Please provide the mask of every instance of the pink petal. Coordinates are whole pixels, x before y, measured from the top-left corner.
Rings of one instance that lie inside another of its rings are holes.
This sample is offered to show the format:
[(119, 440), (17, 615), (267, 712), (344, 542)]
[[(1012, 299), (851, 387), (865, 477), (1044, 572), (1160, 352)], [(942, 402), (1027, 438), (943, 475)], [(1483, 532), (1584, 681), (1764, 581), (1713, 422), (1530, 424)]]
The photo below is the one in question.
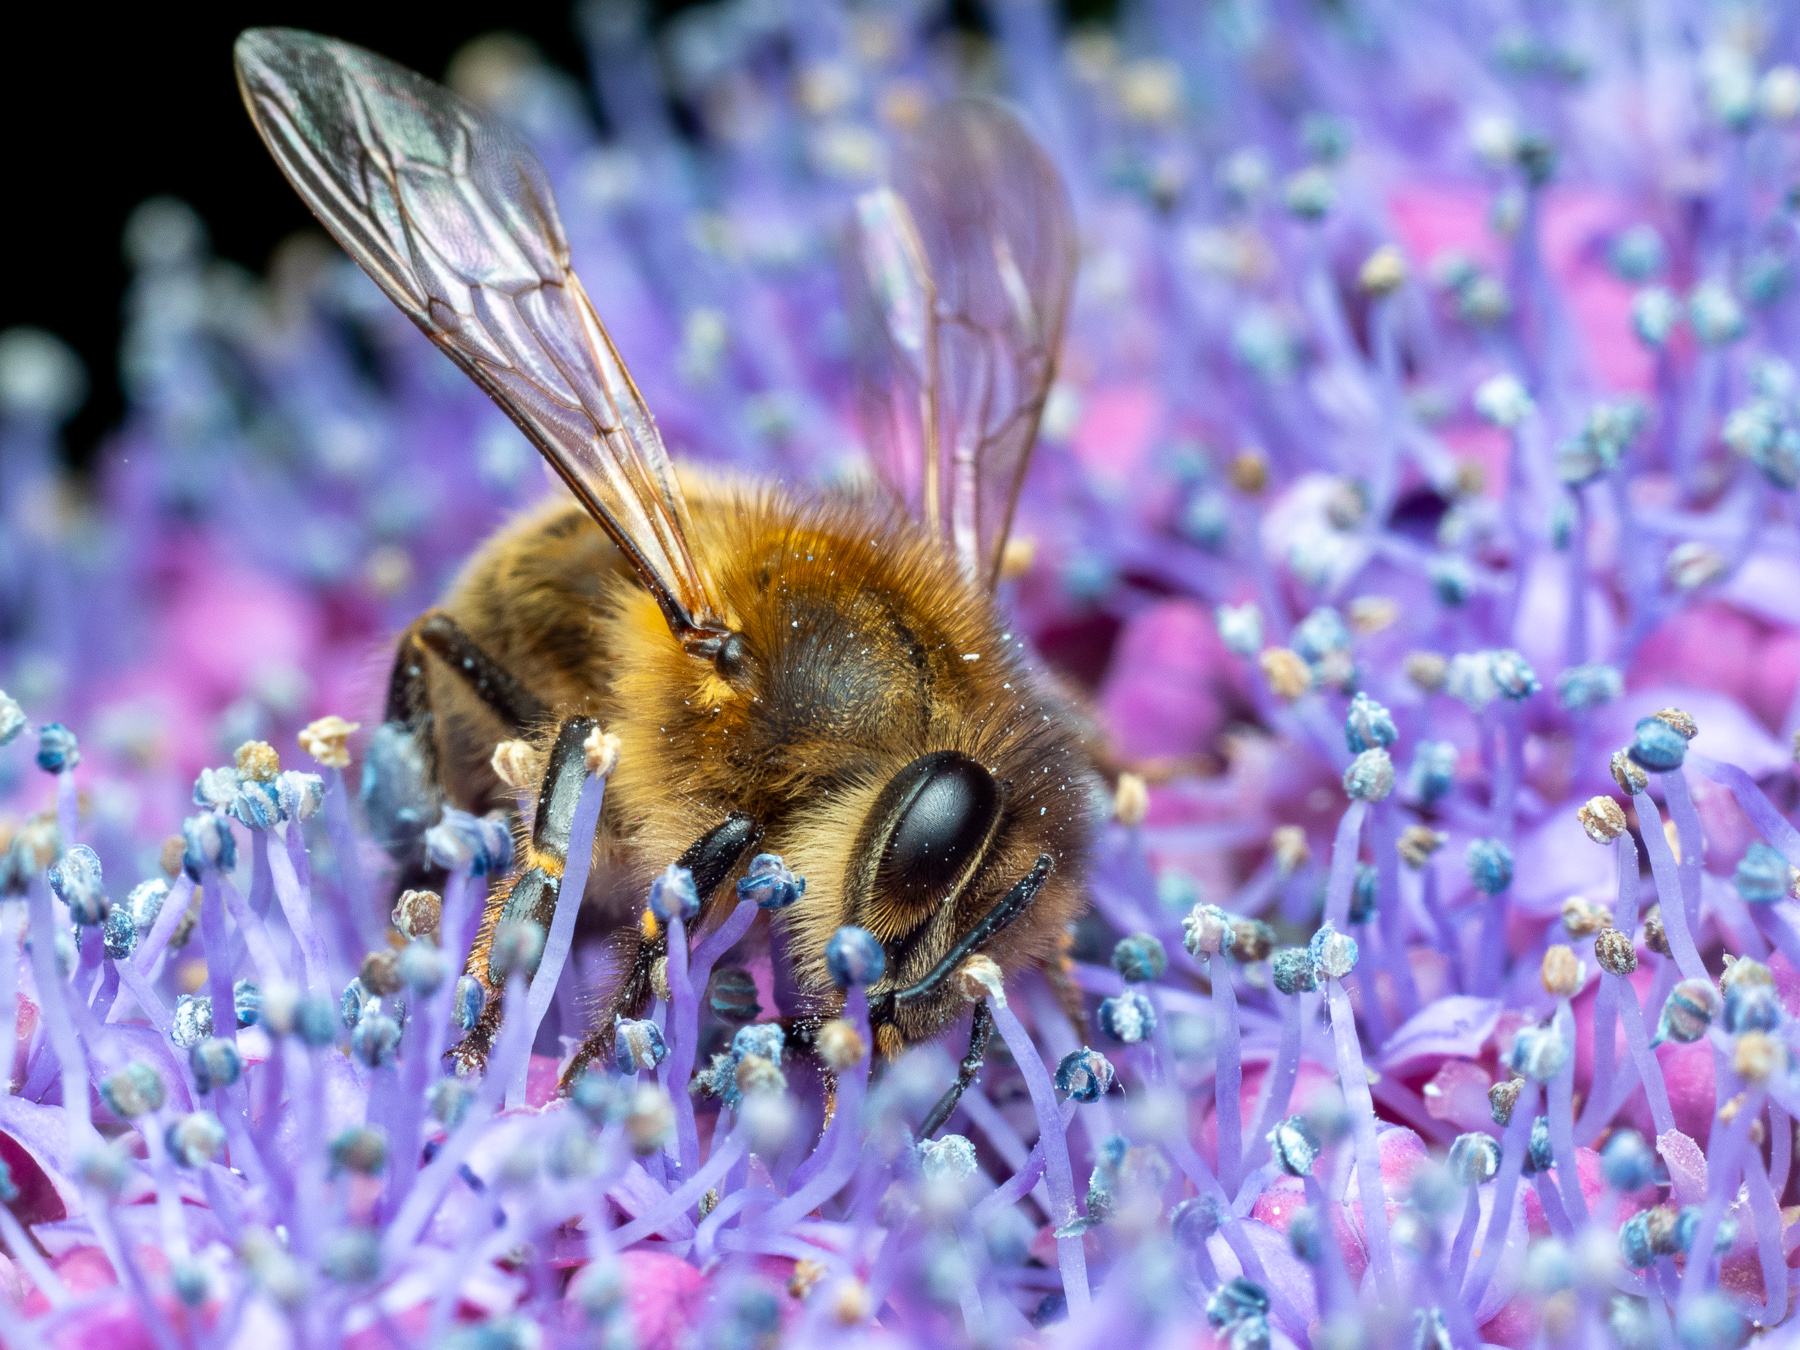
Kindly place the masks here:
[(1452, 1057), (1475, 1058), (1496, 1027), (1502, 1006), (1498, 999), (1483, 999), (1461, 994), (1437, 998), (1395, 1031), (1381, 1048), (1379, 1064), (1384, 1071), (1396, 1071), (1404, 1065), (1419, 1069), (1418, 1061)]
[(1716, 1105), (1714, 1078), (1714, 1053), (1709, 1040), (1703, 1039), (1686, 1045), (1668, 1041), (1655, 1052), (1662, 1067), (1677, 1130), (1703, 1144), (1708, 1139)]
[(1520, 1291), (1512, 1296), (1495, 1315), (1479, 1328), (1483, 1343), (1509, 1347), (1513, 1350), (1524, 1350), (1536, 1341), (1541, 1320), (1539, 1300), (1528, 1292)]
[[(1590, 1149), (1578, 1147), (1576, 1151), (1577, 1171), (1583, 1195), (1592, 1209), (1596, 1198), (1605, 1189), (1599, 1154)], [(1535, 1186), (1527, 1184), (1521, 1186), (1528, 1229), (1533, 1236), (1545, 1236), (1551, 1231)], [(1554, 1167), (1549, 1174), (1560, 1186), (1560, 1180)], [(1646, 1188), (1647, 1195), (1653, 1188)]]
[(1119, 754), (1131, 758), (1180, 757), (1210, 749), (1225, 721), (1225, 705), (1236, 692), (1239, 662), (1224, 649), (1211, 614), (1201, 606), (1185, 600), (1173, 600), (1150, 606), (1130, 619), (1120, 636), (1098, 699)]
[(1451, 250), (1462, 252), (1489, 269), (1503, 268), (1505, 259), (1489, 224), (1490, 194), (1482, 187), (1459, 184), (1410, 181), (1390, 195), (1389, 212), (1405, 253), (1428, 266), (1438, 255)]
[(1673, 1197), (1677, 1203), (1684, 1205), (1705, 1203), (1707, 1161), (1698, 1143), (1686, 1134), (1678, 1130), (1666, 1132), (1657, 1138), (1656, 1145), (1669, 1171)]
[(24, 1085), (31, 1045), (40, 1015), (38, 1005), (22, 991), (15, 994), (17, 1008), (14, 1058), (10, 1070), (12, 1090), (16, 1090)]
[(699, 1320), (705, 1306), (706, 1279), (697, 1269), (680, 1258), (666, 1254), (628, 1250), (618, 1258), (625, 1268), (626, 1303), (634, 1326), (636, 1350), (674, 1350)]
[(1082, 414), (1069, 443), (1078, 459), (1100, 475), (1122, 484), (1131, 478), (1159, 432), (1164, 413), (1161, 397), (1155, 387), (1146, 383), (1094, 388), (1084, 394)]
[(1585, 346), (1588, 359), (1601, 387), (1616, 391), (1650, 392), (1653, 383), (1654, 363), (1648, 351), (1631, 336), (1632, 287), (1615, 276), (1605, 265), (1599, 243), (1634, 218), (1630, 204), (1614, 194), (1582, 186), (1558, 185), (1545, 191), (1541, 216), (1541, 238), (1547, 267), (1559, 284), (1560, 298)]
[(21, 1223), (28, 1226), (84, 1213), (86, 1209), (78, 1187), (69, 1179), (73, 1172), (68, 1155), (67, 1120), (60, 1106), (46, 1106), (10, 1096), (0, 1100), (0, 1159), (5, 1162), (22, 1196), (11, 1207)]
[(560, 1074), (560, 1061), (554, 1057), (533, 1054), (530, 1059), (527, 1072), (526, 1093), (527, 1105), (541, 1108), (557, 1098)]
[(1492, 1128), (1491, 1113), (1487, 1092), (1493, 1081), (1490, 1073), (1479, 1064), (1463, 1059), (1450, 1059), (1443, 1062), (1438, 1071), (1421, 1091), (1428, 1113), (1435, 1119), (1444, 1120), (1461, 1131), (1488, 1130)]

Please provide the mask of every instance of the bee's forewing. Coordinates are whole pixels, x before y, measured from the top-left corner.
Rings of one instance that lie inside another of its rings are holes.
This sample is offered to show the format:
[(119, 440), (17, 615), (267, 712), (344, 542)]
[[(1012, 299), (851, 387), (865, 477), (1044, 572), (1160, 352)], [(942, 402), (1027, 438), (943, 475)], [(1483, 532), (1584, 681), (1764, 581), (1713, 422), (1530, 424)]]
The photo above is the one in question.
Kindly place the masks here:
[(546, 173), (526, 143), (446, 89), (361, 48), (296, 30), (252, 29), (239, 36), (234, 53), (240, 89), (257, 129), (290, 181), (333, 236), (401, 309), (518, 424), (636, 567), (679, 637), (720, 626), (709, 577), (690, 551), (687, 507), (656, 425), (569, 263), (569, 250)]
[[(947, 537), (972, 574), (992, 586), (1054, 371), (1079, 249), (1067, 193), (1057, 169), (1013, 113), (993, 100), (962, 98), (936, 111), (901, 157), (892, 187), (861, 199), (851, 235), (860, 266), (851, 270), (853, 318), (857, 320), (864, 418), (878, 469), (927, 526)], [(916, 318), (921, 295), (931, 306), (922, 329)]]

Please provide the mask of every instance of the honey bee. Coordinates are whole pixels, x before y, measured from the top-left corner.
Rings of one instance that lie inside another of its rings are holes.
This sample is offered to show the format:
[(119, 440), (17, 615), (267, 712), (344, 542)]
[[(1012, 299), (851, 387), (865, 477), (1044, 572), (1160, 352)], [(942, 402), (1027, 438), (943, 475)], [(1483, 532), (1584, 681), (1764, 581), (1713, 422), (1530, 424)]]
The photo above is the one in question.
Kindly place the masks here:
[[(808, 880), (801, 898), (752, 933), (770, 946), (783, 1016), (812, 1027), (843, 1005), (827, 969), (826, 943), (841, 925), (864, 927), (884, 948), (886, 973), (868, 991), (877, 1045), (887, 1055), (938, 1034), (966, 1008), (952, 974), (977, 952), (1011, 972), (1059, 960), (1059, 942), (1079, 908), (1100, 783), (1075, 710), (1030, 663), (994, 599), (1005, 542), (1056, 358), (1077, 252), (1066, 191), (1050, 161), (1012, 114), (993, 101), (952, 102), (923, 125), (889, 186), (858, 198), (848, 233), (864, 414), (882, 487), (832, 493), (680, 470), (575, 273), (545, 170), (520, 137), (447, 90), (370, 52), (304, 32), (258, 28), (239, 37), (235, 60), (243, 97), (273, 157), (328, 230), (395, 303), (524, 431), (569, 489), (482, 546), (443, 606), (412, 624), (399, 644), (368, 805), (402, 867), (423, 867), (422, 832), (445, 800), (476, 811), (517, 800), (493, 765), (496, 742), (524, 739), (541, 780), (516, 870), (492, 895), (467, 971), (493, 990), (489, 942), (501, 915), (549, 923), (570, 848), (596, 849), (583, 918), (618, 948), (618, 971), (569, 1074), (609, 1048), (615, 1014), (636, 1015), (648, 1001), (666, 933), (642, 915), (646, 881), (674, 857), (691, 869), (704, 906), (696, 932), (730, 909), (714, 899), (760, 848)], [(595, 840), (568, 839), (589, 733), (603, 725), (620, 747)], [(479, 1068), (499, 1021), (496, 997), (454, 1056)]]

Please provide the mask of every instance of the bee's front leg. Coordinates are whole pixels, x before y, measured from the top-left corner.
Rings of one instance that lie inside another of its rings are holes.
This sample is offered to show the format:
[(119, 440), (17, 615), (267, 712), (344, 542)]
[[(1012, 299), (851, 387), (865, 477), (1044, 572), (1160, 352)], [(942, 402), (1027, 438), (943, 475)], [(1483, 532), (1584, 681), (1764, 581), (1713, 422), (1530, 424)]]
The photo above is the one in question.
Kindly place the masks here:
[(974, 1003), (968, 1049), (960, 1064), (956, 1079), (929, 1112), (918, 1128), (917, 1139), (921, 1142), (931, 1139), (947, 1121), (983, 1066), (985, 1053), (993, 1028), (992, 1016), (985, 997)]
[[(575, 811), (588, 773), (585, 744), (597, 725), (592, 718), (570, 717), (560, 723), (539, 790), (531, 837), (511, 875), (489, 900), (481, 926), (469, 953), (465, 972), (482, 983), (488, 995), (479, 1018), (461, 1043), (448, 1052), (461, 1073), (482, 1071), (501, 1021), (503, 980), (497, 978), (491, 964), (492, 939), (497, 924), (509, 920), (530, 920), (548, 930), (554, 915), (570, 848)], [(579, 842), (582, 847), (593, 848), (592, 839)]]
[[(593, 1060), (611, 1054), (614, 1015), (636, 1015), (652, 998), (655, 969), (666, 953), (666, 930), (660, 929), (654, 937), (637, 937), (629, 971), (595, 1027), (586, 1036), (562, 1078), (565, 1087), (574, 1082)], [(704, 916), (710, 911), (713, 896), (761, 838), (763, 828), (752, 816), (734, 811), (682, 853), (676, 864), (691, 871)]]

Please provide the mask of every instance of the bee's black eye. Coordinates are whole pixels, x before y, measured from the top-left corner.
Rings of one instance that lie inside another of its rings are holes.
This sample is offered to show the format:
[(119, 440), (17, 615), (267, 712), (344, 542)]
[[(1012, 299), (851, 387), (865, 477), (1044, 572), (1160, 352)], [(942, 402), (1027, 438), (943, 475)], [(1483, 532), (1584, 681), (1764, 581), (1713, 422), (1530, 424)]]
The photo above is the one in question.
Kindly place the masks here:
[(893, 778), (884, 791), (873, 818), (889, 826), (876, 874), (877, 892), (902, 900), (938, 901), (953, 887), (986, 843), (999, 814), (1000, 791), (992, 775), (976, 761), (958, 752), (941, 751), (917, 759)]

